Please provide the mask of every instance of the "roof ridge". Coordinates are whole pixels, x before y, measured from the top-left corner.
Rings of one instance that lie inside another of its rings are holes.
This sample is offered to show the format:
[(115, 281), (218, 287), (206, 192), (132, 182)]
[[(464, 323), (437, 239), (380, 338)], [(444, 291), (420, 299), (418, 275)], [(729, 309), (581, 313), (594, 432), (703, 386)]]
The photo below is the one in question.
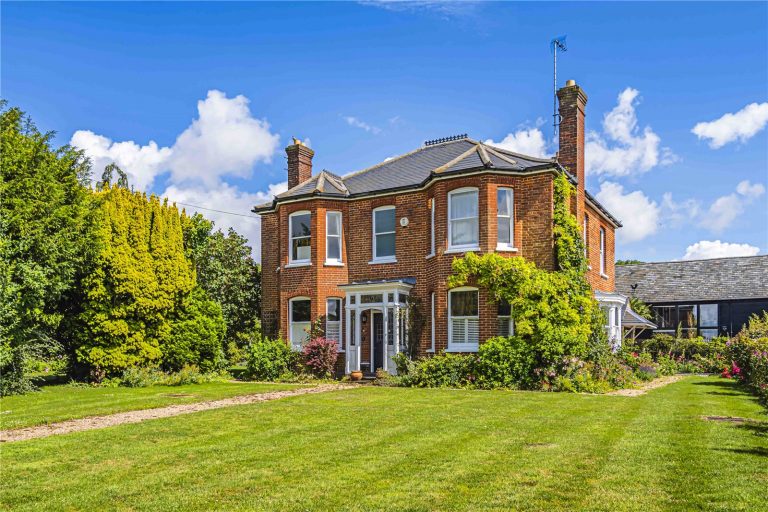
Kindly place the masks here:
[(465, 159), (467, 157), (472, 153), (478, 151), (478, 145), (474, 145), (463, 153), (459, 155), (451, 160), (431, 170), (431, 172), (436, 173), (440, 173)]
[(768, 258), (768, 254), (759, 254), (755, 255), (735, 256), (726, 256), (714, 258), (702, 258), (687, 260), (682, 260), (660, 261), (636, 263), (621, 265), (616, 265), (616, 269), (627, 267), (637, 267), (645, 265), (674, 264), (681, 264), (697, 262), (708, 262), (722, 260), (730, 260), (754, 258)]
[(476, 145), (478, 142), (468, 137), (466, 138), (430, 145), (428, 146), (424, 145), (408, 152), (388, 159), (358, 171), (352, 172), (343, 176), (342, 179), (347, 179), (361, 174), (375, 169), (383, 165), (391, 163), (424, 150), (442, 146), (467, 141)]
[(548, 158), (535, 157), (521, 153), (514, 152), (486, 142), (483, 144), (505, 154), (520, 158), (537, 162), (545, 163), (549, 163), (556, 162), (556, 159), (554, 157)]

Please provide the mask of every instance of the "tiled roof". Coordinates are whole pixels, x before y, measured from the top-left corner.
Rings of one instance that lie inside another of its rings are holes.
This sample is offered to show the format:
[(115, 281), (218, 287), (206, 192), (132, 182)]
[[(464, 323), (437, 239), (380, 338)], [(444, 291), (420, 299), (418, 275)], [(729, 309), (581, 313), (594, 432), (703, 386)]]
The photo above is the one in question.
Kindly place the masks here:
[(703, 260), (666, 262), (616, 266), (616, 291), (629, 296), (636, 296), (648, 303), (727, 300), (768, 298), (768, 255), (762, 256), (723, 258)]
[[(505, 171), (517, 173), (549, 169), (561, 169), (554, 158), (543, 159), (515, 153), (468, 138), (460, 138), (436, 144), (428, 144), (406, 154), (392, 158), (366, 169), (348, 174), (342, 177), (325, 170), (293, 188), (278, 195), (273, 202), (259, 205), (254, 208), (254, 212), (266, 211), (282, 200), (312, 196), (337, 197), (342, 198), (371, 195), (382, 192), (420, 187), (432, 177), (484, 170)], [(587, 199), (619, 227), (620, 223), (588, 193)]]

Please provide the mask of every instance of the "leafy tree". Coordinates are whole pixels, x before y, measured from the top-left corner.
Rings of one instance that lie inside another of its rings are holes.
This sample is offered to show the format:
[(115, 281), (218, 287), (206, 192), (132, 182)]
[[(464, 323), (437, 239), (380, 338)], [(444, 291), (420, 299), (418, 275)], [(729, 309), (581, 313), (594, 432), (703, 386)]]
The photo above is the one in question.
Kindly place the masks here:
[(261, 267), (253, 259), (246, 239), (230, 228), (226, 235), (220, 231), (212, 232), (213, 224), (197, 213), (191, 217), (185, 217), (184, 224), (185, 250), (195, 266), (199, 286), (207, 292), (210, 297), (220, 305), (227, 325), (226, 344), (233, 343), (240, 347), (246, 345), (253, 337), (254, 330), (260, 331), (259, 319), (261, 296)]
[(62, 319), (67, 294), (76, 281), (89, 246), (89, 198), (86, 186), (89, 179), (90, 165), (83, 153), (69, 146), (52, 147), (53, 132), (41, 133), (19, 108), (6, 108), (6, 102), (0, 102), (0, 136), (2, 147), (0, 155), (0, 394), (22, 392), (32, 387), (25, 375), (26, 360), (57, 343), (56, 332)]
[(644, 261), (633, 259), (628, 259), (624, 260), (616, 260), (615, 265), (619, 266), (628, 265), (641, 264), (646, 262), (642, 262)]
[(177, 371), (190, 364), (196, 365), (201, 371), (206, 372), (222, 369), (226, 363), (222, 342), (226, 328), (220, 306), (214, 301), (209, 298), (203, 289), (196, 287), (190, 295), (186, 297), (170, 326), (170, 334), (162, 347), (162, 365), (166, 370)]

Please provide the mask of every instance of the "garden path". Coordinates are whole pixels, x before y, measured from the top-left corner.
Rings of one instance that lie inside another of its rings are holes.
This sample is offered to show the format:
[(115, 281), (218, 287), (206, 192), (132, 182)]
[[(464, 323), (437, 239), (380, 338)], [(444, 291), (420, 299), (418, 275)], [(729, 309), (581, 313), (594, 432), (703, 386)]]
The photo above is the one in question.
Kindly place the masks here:
[(635, 397), (643, 395), (653, 389), (665, 386), (683, 379), (689, 375), (678, 374), (678, 375), (667, 376), (658, 378), (646, 383), (635, 389), (620, 389), (607, 393), (607, 395), (616, 396), (622, 396)]
[(45, 425), (0, 431), (0, 442), (7, 442), (20, 441), (89, 430), (100, 429), (125, 424), (137, 423), (148, 420), (175, 416), (239, 405), (249, 404), (280, 399), (300, 395), (321, 393), (354, 388), (354, 385), (340, 384), (322, 384), (317, 386), (292, 390), (278, 391), (238, 396), (228, 398), (196, 403), (174, 405), (150, 409), (124, 412), (107, 415), (82, 418), (53, 423)]

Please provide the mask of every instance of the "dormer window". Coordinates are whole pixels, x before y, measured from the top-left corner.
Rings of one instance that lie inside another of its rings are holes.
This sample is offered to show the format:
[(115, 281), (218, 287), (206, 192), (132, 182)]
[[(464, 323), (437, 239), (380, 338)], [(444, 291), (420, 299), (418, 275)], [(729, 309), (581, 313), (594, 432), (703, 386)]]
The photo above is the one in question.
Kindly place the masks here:
[(307, 211), (302, 211), (291, 214), (289, 218), (289, 224), (290, 238), (289, 242), (290, 252), (290, 263), (295, 264), (306, 264), (310, 263), (311, 255), (311, 214)]
[(450, 192), (448, 196), (448, 228), (449, 250), (464, 251), (479, 250), (478, 200), (478, 188), (462, 188)]

